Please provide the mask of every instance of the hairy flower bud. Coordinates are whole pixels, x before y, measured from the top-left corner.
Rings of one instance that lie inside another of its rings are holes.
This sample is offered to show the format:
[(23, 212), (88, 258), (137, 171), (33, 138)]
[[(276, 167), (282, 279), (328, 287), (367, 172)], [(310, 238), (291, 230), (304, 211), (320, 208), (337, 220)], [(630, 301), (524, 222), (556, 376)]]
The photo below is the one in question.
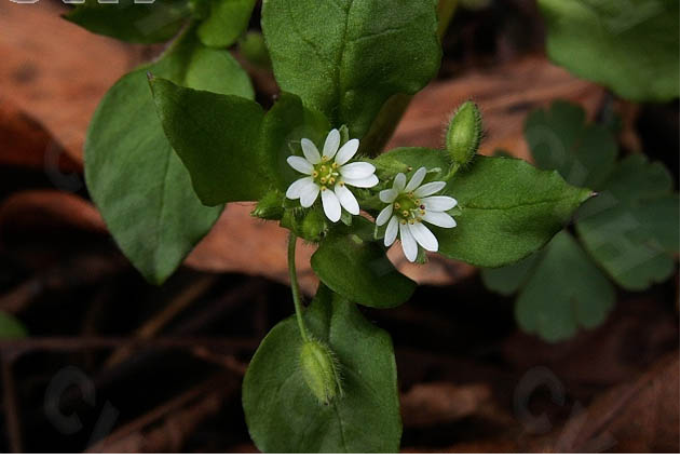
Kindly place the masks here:
[(304, 379), (309, 388), (321, 404), (327, 405), (336, 397), (342, 394), (340, 383), (339, 370), (338, 363), (332, 351), (323, 343), (316, 340), (309, 340), (303, 343), (300, 354), (300, 363)]
[(280, 220), (284, 213), (283, 200), (284, 202), (283, 196), (279, 191), (271, 191), (264, 195), (262, 199), (258, 203), (256, 207), (251, 214), (252, 216), (268, 220)]
[(469, 101), (461, 105), (451, 119), (446, 136), (446, 147), (454, 163), (460, 165), (464, 165), (471, 161), (477, 152), (482, 136), (482, 126), (481, 115), (477, 107), (474, 103)]

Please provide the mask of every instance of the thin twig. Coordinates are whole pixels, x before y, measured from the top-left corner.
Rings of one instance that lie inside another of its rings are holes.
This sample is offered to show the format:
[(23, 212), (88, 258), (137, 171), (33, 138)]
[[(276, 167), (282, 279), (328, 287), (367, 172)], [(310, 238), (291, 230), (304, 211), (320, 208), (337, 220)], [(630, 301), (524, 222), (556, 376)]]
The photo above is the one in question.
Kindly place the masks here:
[(16, 390), (12, 368), (12, 356), (7, 354), (3, 353), (1, 357), (2, 369), (3, 392), (4, 404), (4, 411), (7, 424), (7, 428), (11, 451), (15, 453), (23, 453), (23, 448), (21, 426), (19, 415), (19, 407), (17, 401)]

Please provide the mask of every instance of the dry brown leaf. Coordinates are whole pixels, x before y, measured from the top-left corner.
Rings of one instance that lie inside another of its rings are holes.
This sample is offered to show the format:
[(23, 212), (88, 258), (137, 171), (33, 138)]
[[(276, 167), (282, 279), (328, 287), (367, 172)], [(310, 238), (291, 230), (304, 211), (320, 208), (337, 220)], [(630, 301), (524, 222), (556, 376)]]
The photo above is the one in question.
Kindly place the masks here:
[(48, 230), (55, 227), (63, 227), (95, 232), (106, 233), (106, 228), (104, 223), (96, 209), (88, 202), (76, 195), (55, 190), (32, 190), (15, 193), (3, 200), (0, 206), (0, 230), (4, 233), (8, 231), (20, 231), (37, 228)]
[(406, 427), (425, 427), (455, 421), (472, 415), (479, 411), (482, 407), (490, 405), (491, 391), (488, 385), (484, 384), (458, 385), (447, 382), (417, 384), (406, 393), (402, 395), (400, 400), (403, 422)]
[(537, 107), (548, 106), (553, 99), (565, 99), (582, 105), (589, 115), (593, 115), (602, 99), (603, 89), (592, 83), (576, 78), (563, 69), (553, 65), (544, 56), (530, 56), (514, 62), (487, 70), (478, 69), (450, 81), (433, 83), (415, 97), (388, 147), (415, 146), (435, 148), (442, 148), (444, 131), (452, 112), (462, 103), (468, 100), (476, 102), (481, 110), (486, 134), (481, 147), (481, 153), (489, 155), (499, 148), (504, 149), (521, 158), (529, 159), (529, 152), (523, 136), (523, 124), (528, 113)]
[(49, 132), (40, 124), (7, 100), (0, 98), (0, 165), (22, 167), (37, 170), (42, 170), (48, 173), (52, 170), (62, 173), (82, 172), (82, 163), (76, 161), (65, 154), (63, 148), (54, 140)]
[(139, 61), (140, 48), (124, 45), (112, 39), (95, 35), (64, 20), (59, 16), (66, 11), (66, 7), (56, 2), (43, 1), (36, 4), (19, 4), (9, 1), (1, 1), (0, 7), (0, 79), (4, 82), (0, 88), (0, 100), (8, 100), (46, 127), (71, 156), (80, 162), (85, 135), (90, 119), (100, 99), (114, 82)]

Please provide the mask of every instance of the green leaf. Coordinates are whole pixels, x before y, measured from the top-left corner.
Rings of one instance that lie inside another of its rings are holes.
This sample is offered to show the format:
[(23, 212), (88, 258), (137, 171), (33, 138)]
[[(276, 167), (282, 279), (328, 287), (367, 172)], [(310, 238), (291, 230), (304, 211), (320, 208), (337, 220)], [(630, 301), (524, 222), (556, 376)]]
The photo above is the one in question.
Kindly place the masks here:
[[(397, 306), (408, 300), (416, 288), (416, 283), (398, 272), (386, 256), (383, 248), (368, 239), (373, 239), (373, 225), (365, 219), (357, 217), (354, 220), (357, 226), (352, 230), (340, 229), (330, 232), (310, 259), (312, 267), (322, 282), (335, 292), (353, 301), (366, 306), (378, 308), (389, 308)], [(362, 236), (355, 231), (362, 230), (369, 234)]]
[(618, 284), (629, 290), (642, 290), (656, 282), (661, 282), (670, 277), (674, 270), (673, 254), (679, 251), (679, 196), (672, 192), (672, 179), (666, 168), (660, 163), (649, 163), (645, 156), (636, 154), (628, 157), (620, 162), (606, 184), (604, 192), (584, 206), (577, 216), (577, 230), (587, 250)]
[(141, 4), (131, 0), (119, 0), (115, 3), (101, 3), (97, 0), (86, 0), (81, 4), (77, 5), (73, 10), (63, 16), (67, 20), (76, 24), (94, 33), (109, 36), (127, 42), (148, 44), (167, 41), (176, 35), (191, 13), (188, 0), (157, 0), (151, 4)]
[(285, 192), (289, 185), (295, 180), (300, 178), (301, 174), (295, 171), (286, 161), (295, 151), (301, 149), (300, 142), (301, 138), (307, 138), (319, 145), (320, 149), (329, 130), (330, 126), (324, 116), (305, 107), (298, 96), (286, 93), (282, 93), (274, 106), (267, 112), (261, 126), (259, 148), (263, 163), (262, 167), (278, 189)]
[(436, 34), (437, 22), (435, 3), (430, 1), (392, 0), (389, 4), (382, 0), (264, 0), (262, 15), (262, 27), (272, 60), (276, 79), (283, 90), (300, 96), (305, 104), (323, 112), (335, 126), (347, 124), (352, 137), (362, 138), (387, 99), (397, 93), (415, 94), (435, 76), (440, 64), (441, 51)]
[(257, 67), (270, 71), (272, 70), (272, 65), (269, 53), (265, 43), (263, 35), (259, 32), (255, 31), (249, 31), (239, 42), (239, 54), (249, 62)]
[(0, 310), (0, 339), (11, 339), (24, 338), (29, 335), (26, 328), (17, 318), (10, 314)]
[(537, 334), (545, 340), (554, 342), (570, 338), (581, 328), (590, 329), (602, 324), (614, 303), (615, 297), (614, 288), (603, 274), (592, 262), (571, 236), (564, 231), (555, 236), (543, 252), (528, 281), (519, 295), (516, 304), (516, 317), (519, 324), (524, 331)]
[(235, 95), (224, 95), (182, 87), (167, 80), (154, 78), (150, 82), (158, 112), (167, 137), (191, 175), (194, 190), (205, 205), (217, 205), (227, 202), (257, 200), (266, 193), (270, 186), (267, 176), (263, 176), (260, 170), (260, 160), (257, 148), (260, 124), (265, 114), (257, 102)]
[(569, 186), (556, 171), (542, 171), (521, 160), (504, 158), (493, 158), (478, 156), (465, 171), (461, 171), (452, 178), (444, 193), (458, 200), (461, 213), (456, 219), (459, 226), (452, 229), (433, 228), (440, 243), (440, 254), (483, 267), (497, 267), (515, 262), (540, 249), (569, 221), (574, 211), (592, 195), (590, 190)]
[(220, 214), (222, 207), (206, 208), (193, 192), (189, 175), (167, 140), (156, 112), (148, 84), (147, 71), (193, 87), (252, 97), (253, 91), (247, 76), (228, 52), (204, 48), (187, 35), (155, 64), (134, 71), (126, 75), (113, 86), (102, 100), (91, 122), (85, 146), (85, 173), (89, 191), (120, 248), (138, 270), (152, 283), (162, 283), (178, 266), (193, 247), (210, 229)]
[(210, 11), (208, 15), (202, 22), (197, 31), (199, 37), (203, 44), (212, 47), (228, 47), (235, 43), (238, 38), (246, 31), (252, 13), (255, 5), (255, 0), (212, 0), (210, 3)]
[(547, 112), (541, 109), (533, 111), (528, 117), (525, 124), (525, 137), (531, 150), (534, 160), (538, 167), (549, 170), (556, 169), (566, 181), (572, 185), (600, 189), (614, 167), (617, 154), (617, 144), (611, 132), (601, 125), (585, 125), (585, 112), (581, 107), (562, 101), (555, 101)]
[(481, 275), (483, 282), (488, 289), (503, 295), (509, 296), (517, 292), (526, 282), (531, 277), (535, 267), (541, 257), (541, 253), (536, 253), (514, 264), (503, 267), (482, 270)]
[(250, 434), (261, 451), (285, 453), (352, 452), (398, 452), (401, 432), (396, 369), (392, 343), (387, 333), (369, 323), (352, 303), (332, 294), (322, 285), (312, 305), (304, 314), (305, 323), (314, 338), (324, 342), (333, 351), (339, 362), (342, 396), (336, 397), (326, 406), (320, 403), (304, 380), (299, 361), (302, 342), (295, 319), (291, 317), (275, 326), (263, 341), (250, 364), (243, 383), (243, 405)]
[(665, 101), (679, 97), (679, 0), (539, 0), (539, 5), (547, 24), (547, 50), (550, 58), (576, 75), (602, 84), (610, 88), (621, 97), (636, 101)]

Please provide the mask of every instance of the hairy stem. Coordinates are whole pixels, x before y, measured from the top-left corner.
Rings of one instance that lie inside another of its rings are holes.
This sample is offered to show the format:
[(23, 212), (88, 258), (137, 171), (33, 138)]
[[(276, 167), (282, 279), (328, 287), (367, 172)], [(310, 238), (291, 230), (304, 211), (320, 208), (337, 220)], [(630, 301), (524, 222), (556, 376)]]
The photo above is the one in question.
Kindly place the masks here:
[(293, 232), (290, 232), (288, 242), (288, 265), (291, 287), (295, 310), (301, 338), (305, 341), (309, 340), (302, 316), (302, 307), (299, 287), (297, 278), (295, 262), (295, 256), (297, 237)]
[[(396, 94), (387, 100), (362, 142), (362, 152), (372, 157), (379, 155), (394, 133), (400, 121), (412, 100), (413, 96), (404, 94)], [(438, 28), (437, 32), (438, 38), (442, 41), (445, 33), (454, 15), (458, 0), (440, 0), (438, 6)]]

